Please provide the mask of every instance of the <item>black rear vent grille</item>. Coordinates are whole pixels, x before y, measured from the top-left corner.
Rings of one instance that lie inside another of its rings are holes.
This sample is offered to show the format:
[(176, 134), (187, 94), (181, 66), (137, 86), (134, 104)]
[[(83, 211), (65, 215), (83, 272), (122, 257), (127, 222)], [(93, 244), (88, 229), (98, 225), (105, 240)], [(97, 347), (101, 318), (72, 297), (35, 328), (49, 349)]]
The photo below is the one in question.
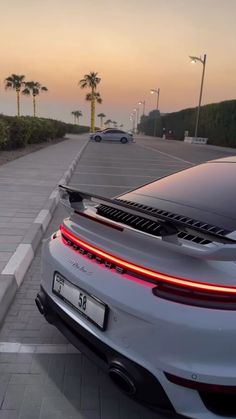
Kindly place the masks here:
[[(161, 224), (157, 222), (151, 221), (142, 216), (138, 216), (130, 214), (125, 211), (113, 208), (109, 206), (105, 205), (98, 205), (97, 210), (98, 214), (111, 220), (127, 225), (136, 229), (137, 230), (156, 236), (161, 236)], [(216, 234), (220, 236), (224, 236), (230, 232), (215, 226), (192, 219), (188, 217), (176, 214), (166, 211), (130, 201), (122, 200), (117, 198), (117, 201), (122, 202), (131, 206), (138, 209), (142, 209), (150, 212), (150, 215), (160, 215), (164, 216), (171, 221), (172, 220), (179, 221), (189, 226), (197, 227), (203, 231), (212, 233)], [(196, 243), (203, 245), (211, 244), (211, 241), (198, 236), (196, 232), (196, 235), (189, 234), (181, 231), (177, 234), (179, 238)]]
[(141, 231), (151, 234), (155, 236), (160, 236), (161, 225), (157, 222), (150, 221), (143, 217), (130, 214), (126, 212), (121, 210), (115, 209), (111, 207), (103, 205), (100, 205), (97, 209), (97, 213), (102, 216), (114, 221), (127, 225)]
[(196, 243), (203, 245), (206, 245), (211, 243), (211, 241), (209, 240), (204, 239), (198, 236), (193, 235), (182, 232), (179, 232), (178, 235), (179, 238), (182, 239)]

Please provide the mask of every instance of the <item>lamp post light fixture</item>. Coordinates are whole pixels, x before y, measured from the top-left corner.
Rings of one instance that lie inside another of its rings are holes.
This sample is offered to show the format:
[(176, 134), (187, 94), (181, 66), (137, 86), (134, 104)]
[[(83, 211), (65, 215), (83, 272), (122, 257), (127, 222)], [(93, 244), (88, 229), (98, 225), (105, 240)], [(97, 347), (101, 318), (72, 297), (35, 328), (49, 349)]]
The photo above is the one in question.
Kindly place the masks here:
[(139, 101), (138, 104), (143, 106), (143, 112), (142, 114), (144, 117), (145, 113), (145, 100), (141, 101)]
[(156, 109), (157, 113), (156, 111), (156, 116), (154, 126), (154, 137), (156, 136), (157, 128), (158, 113), (159, 105), (159, 104), (160, 88), (156, 89), (151, 89), (151, 94), (157, 94), (157, 98)]
[(191, 63), (193, 63), (200, 62), (203, 66), (202, 74), (200, 91), (199, 102), (198, 107), (196, 120), (195, 131), (194, 137), (197, 137), (200, 111), (202, 96), (204, 79), (206, 62), (206, 54), (204, 54), (203, 59), (201, 57), (189, 56), (190, 60), (191, 58)]

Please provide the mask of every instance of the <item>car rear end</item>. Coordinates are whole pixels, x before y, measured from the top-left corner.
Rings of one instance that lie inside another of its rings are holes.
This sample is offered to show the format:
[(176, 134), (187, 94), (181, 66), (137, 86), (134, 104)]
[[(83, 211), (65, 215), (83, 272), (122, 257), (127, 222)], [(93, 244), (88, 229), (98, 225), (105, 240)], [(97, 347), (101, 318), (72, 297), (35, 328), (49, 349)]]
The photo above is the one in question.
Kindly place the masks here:
[(151, 205), (137, 203), (137, 194), (128, 194), (113, 200), (90, 196), (68, 188), (61, 188), (63, 200), (69, 204), (72, 210), (70, 216), (64, 220), (60, 228), (43, 246), (41, 290), (37, 298), (37, 305), (48, 321), (54, 324), (79, 348), (85, 351), (105, 369), (116, 384), (125, 392), (152, 407), (194, 418), (206, 418), (230, 415), (235, 417), (236, 370), (235, 361), (236, 346), (235, 329), (236, 292), (235, 284), (236, 268), (235, 245), (232, 231), (209, 224), (194, 226), (190, 220), (170, 222), (170, 212), (159, 210)]

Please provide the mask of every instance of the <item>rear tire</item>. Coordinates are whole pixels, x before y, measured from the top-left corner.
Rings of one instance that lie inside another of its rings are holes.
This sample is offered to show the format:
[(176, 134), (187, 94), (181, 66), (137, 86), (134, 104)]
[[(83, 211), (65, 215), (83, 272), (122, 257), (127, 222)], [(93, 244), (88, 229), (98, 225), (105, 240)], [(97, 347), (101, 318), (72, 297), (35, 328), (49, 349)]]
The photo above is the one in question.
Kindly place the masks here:
[(123, 139), (122, 137), (120, 141), (123, 145), (124, 144), (128, 142), (127, 138), (123, 137)]
[(95, 136), (94, 140), (97, 142), (100, 142), (101, 141), (101, 137), (99, 136)]

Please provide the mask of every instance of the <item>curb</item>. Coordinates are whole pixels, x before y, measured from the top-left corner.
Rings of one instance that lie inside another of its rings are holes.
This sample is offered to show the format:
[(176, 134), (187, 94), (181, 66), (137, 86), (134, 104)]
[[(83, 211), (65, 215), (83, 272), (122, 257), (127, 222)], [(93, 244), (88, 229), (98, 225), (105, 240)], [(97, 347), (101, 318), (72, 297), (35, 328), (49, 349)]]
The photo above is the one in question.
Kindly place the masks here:
[[(1, 324), (16, 293), (24, 279), (24, 277), (30, 265), (33, 260), (38, 246), (50, 222), (54, 212), (59, 202), (59, 192), (56, 187), (51, 194), (45, 204), (43, 209), (40, 210), (31, 226), (25, 235), (22, 242), (18, 246), (16, 250), (0, 274), (0, 324)], [(66, 171), (63, 176), (58, 182), (58, 184), (67, 184), (72, 175), (77, 164), (81, 156), (89, 141), (89, 139), (83, 146), (71, 163), (69, 167)]]

